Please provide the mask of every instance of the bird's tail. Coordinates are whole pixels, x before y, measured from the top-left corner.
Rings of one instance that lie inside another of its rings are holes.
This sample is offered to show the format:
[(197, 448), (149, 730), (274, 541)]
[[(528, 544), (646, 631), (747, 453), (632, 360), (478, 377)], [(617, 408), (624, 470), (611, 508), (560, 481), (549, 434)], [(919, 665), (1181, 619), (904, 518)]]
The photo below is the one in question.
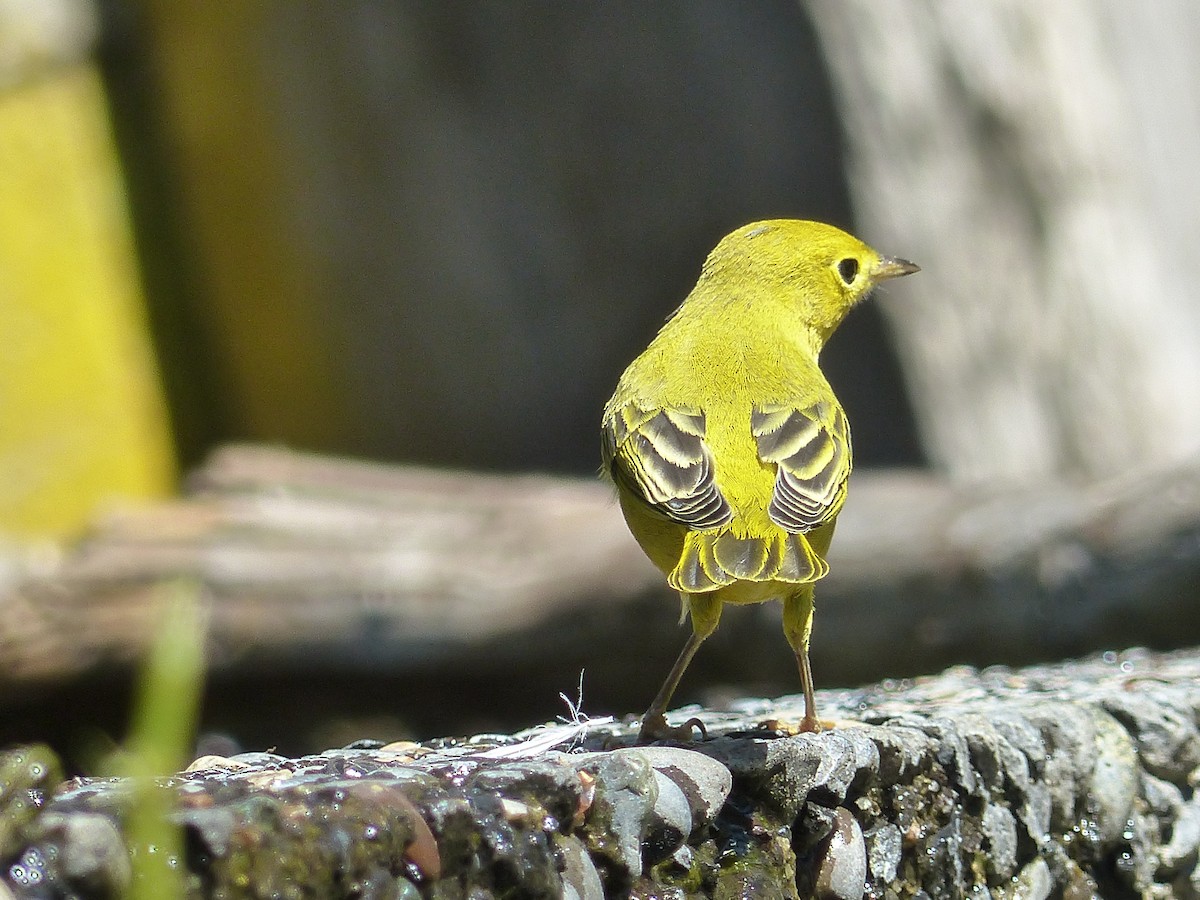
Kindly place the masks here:
[(685, 593), (702, 593), (716, 590), (738, 581), (764, 582), (773, 581), (802, 584), (816, 581), (828, 574), (828, 565), (812, 547), (804, 534), (794, 534), (781, 531), (766, 537), (738, 537), (727, 529), (715, 532), (691, 532), (687, 534), (679, 563), (667, 578), (671, 587)]

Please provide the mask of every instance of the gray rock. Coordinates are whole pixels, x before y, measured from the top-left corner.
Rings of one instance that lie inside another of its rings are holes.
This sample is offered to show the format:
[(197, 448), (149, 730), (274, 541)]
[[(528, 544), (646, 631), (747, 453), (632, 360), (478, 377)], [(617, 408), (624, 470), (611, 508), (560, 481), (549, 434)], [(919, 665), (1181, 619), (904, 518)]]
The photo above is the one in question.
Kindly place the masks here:
[(811, 735), (799, 735), (794, 737), (773, 739), (755, 738), (718, 738), (704, 744), (705, 753), (722, 763), (732, 774), (733, 779), (745, 782), (750, 790), (763, 797), (784, 820), (795, 820), (817, 778), (817, 773), (826, 762), (822, 747), (813, 740)]
[(1046, 701), (1031, 703), (1026, 716), (1028, 720), (1041, 734), (1045, 752), (1040, 762), (1038, 783), (1045, 785), (1048, 790), (1050, 802), (1050, 828), (1057, 832), (1070, 829), (1083, 811), (1076, 808), (1082, 796), (1082, 791), (1092, 771), (1097, 748), (1094, 719), (1090, 709), (1071, 703)]
[[(694, 822), (694, 828), (702, 827), (712, 822), (720, 811), (732, 787), (732, 773), (723, 763), (703, 752), (665, 746), (653, 746), (638, 749), (640, 753), (648, 759), (655, 770), (666, 776), (680, 788), (688, 800)], [(701, 745), (701, 751), (707, 745)]]
[[(959, 670), (950, 677), (918, 680), (911, 691), (857, 692), (854, 702), (876, 724), (784, 738), (753, 737), (732, 712), (709, 714), (711, 739), (687, 747), (607, 748), (634, 740), (630, 726), (615, 723), (587, 738), (593, 753), (552, 751), (515, 760), (464, 742), (432, 742), (407, 755), (355, 747), (302, 759), (248, 758), (234, 767), (188, 772), (162, 782), (177, 800), (170, 817), (188, 831), (190, 878), (205, 880), (213, 897), (238, 893), (233, 878), (242, 872), (264, 896), (301, 870), (313, 896), (326, 896), (351, 873), (363, 896), (499, 897), (518, 884), (529, 895), (597, 899), (603, 894), (671, 897), (706, 891), (722, 897), (793, 897), (796, 890), (840, 900), (868, 890), (873, 900), (901, 897), (1040, 898), (1087, 900), (1097, 896), (1195, 897), (1200, 890), (1200, 758), (1199, 654), (1154, 657), (1153, 678), (1134, 682), (1087, 661), (996, 676)], [(76, 779), (51, 792), (21, 785), (0, 794), (13, 847), (0, 878), (23, 896), (116, 896), (130, 876), (117, 829), (135, 800), (129, 781)]]
[(902, 725), (892, 719), (886, 723), (886, 727), (877, 727), (868, 730), (868, 737), (876, 746), (879, 762), (879, 778), (886, 783), (907, 783), (917, 774), (927, 771), (931, 765), (936, 746), (936, 741), (919, 728)]
[(1179, 787), (1145, 772), (1140, 772), (1141, 795), (1144, 799), (1149, 810), (1159, 817), (1173, 819), (1184, 802), (1182, 793)]
[(1054, 887), (1053, 881), (1049, 867), (1045, 860), (1038, 858), (1022, 868), (1015, 881), (1009, 888), (997, 891), (997, 894), (1011, 900), (1045, 900), (1050, 894)]
[(686, 872), (691, 870), (695, 860), (696, 853), (689, 845), (683, 844), (674, 851), (671, 855), (672, 862), (679, 872)]
[(962, 817), (959, 810), (955, 809), (946, 825), (926, 839), (922, 850), (925, 869), (924, 885), (934, 898), (965, 896), (964, 872), (962, 847), (963, 841)]
[(1094, 729), (1093, 751), (1094, 761), (1086, 789), (1086, 795), (1096, 824), (1098, 840), (1102, 843), (1109, 843), (1117, 840), (1123, 832), (1134, 805), (1139, 784), (1139, 763), (1137, 751), (1128, 732), (1109, 715), (1096, 709), (1093, 713)]
[(1190, 708), (1179, 708), (1185, 705), (1166, 702), (1168, 697), (1153, 696), (1139, 691), (1110, 692), (1105, 696), (1103, 706), (1129, 731), (1135, 742), (1142, 765), (1152, 774), (1176, 784), (1186, 784), (1188, 775), (1200, 765), (1200, 736)]
[(867, 854), (863, 833), (859, 824), (852, 814), (844, 808), (838, 808), (835, 812), (834, 829), (828, 839), (819, 863), (815, 881), (816, 895), (823, 900), (858, 900), (864, 895), (867, 872)]
[(993, 720), (997, 734), (1004, 740), (1000, 749), (1009, 748), (1004, 761), (1006, 773), (1012, 784), (1010, 806), (1036, 846), (1042, 844), (1049, 836), (1053, 803), (1049, 788), (1043, 779), (1043, 765), (1047, 755), (1047, 749), (1039, 730), (1010, 706), (995, 709)]
[(587, 846), (592, 855), (613, 867), (625, 878), (636, 877), (642, 871), (642, 842), (650, 821), (658, 790), (655, 773), (648, 758), (638, 750), (630, 749), (608, 753), (586, 754), (582, 767), (596, 778), (594, 798), (587, 815)]
[(1017, 834), (1015, 818), (1008, 808), (997, 803), (990, 803), (984, 810), (981, 821), (982, 830), (987, 842), (987, 863), (989, 871), (998, 879), (1009, 879), (1015, 871), (1017, 858)]
[(937, 740), (935, 758), (955, 783), (969, 796), (979, 796), (981, 787), (972, 765), (967, 741), (961, 731), (958, 723), (942, 718), (935, 718), (913, 725)]
[(257, 751), (250, 751), (232, 755), (229, 759), (235, 762), (242, 763), (260, 768), (271, 768), (280, 766), (288, 762), (288, 758), (272, 753)]
[(238, 824), (238, 818), (231, 809), (216, 807), (201, 807), (182, 810), (173, 817), (176, 822), (188, 829), (198, 844), (214, 857), (223, 857), (229, 854), (233, 833)]
[(1193, 796), (1180, 810), (1172, 825), (1170, 840), (1166, 846), (1159, 849), (1158, 854), (1159, 869), (1158, 874), (1160, 880), (1194, 867), (1197, 861), (1197, 851), (1200, 846), (1200, 800)]
[(65, 814), (49, 813), (38, 822), (43, 839), (49, 839), (58, 847), (57, 860), (60, 873), (74, 888), (94, 894), (116, 896), (123, 895), (131, 880), (131, 867), (128, 853), (121, 834), (114, 822), (104, 815), (84, 811)]
[(650, 866), (666, 858), (686, 840), (693, 830), (691, 803), (677, 783), (655, 768), (653, 772), (657, 788), (657, 795), (652, 807), (650, 821), (643, 840), (642, 851), (645, 865)]
[(863, 833), (866, 848), (868, 867), (871, 879), (878, 885), (887, 885), (895, 880), (902, 853), (902, 836), (899, 828), (892, 824), (883, 824)]
[(500, 794), (511, 799), (534, 802), (552, 816), (556, 824), (570, 822), (579, 807), (584, 792), (576, 768), (561, 763), (533, 759), (506, 762), (473, 773), (463, 784), (466, 789)]
[(822, 764), (818, 769), (810, 793), (816, 801), (829, 806), (835, 806), (844, 802), (851, 785), (861, 784), (877, 775), (879, 770), (879, 750), (861, 728), (846, 728), (815, 735), (805, 735), (799, 736), (816, 742), (824, 752)]
[(595, 866), (581, 841), (574, 835), (555, 835), (555, 843), (562, 860), (563, 900), (603, 900), (604, 895), (603, 885)]
[(977, 774), (981, 796), (990, 797), (1004, 791), (1009, 759), (1014, 750), (997, 732), (989, 717), (983, 713), (966, 713), (956, 719), (966, 742), (972, 766)]

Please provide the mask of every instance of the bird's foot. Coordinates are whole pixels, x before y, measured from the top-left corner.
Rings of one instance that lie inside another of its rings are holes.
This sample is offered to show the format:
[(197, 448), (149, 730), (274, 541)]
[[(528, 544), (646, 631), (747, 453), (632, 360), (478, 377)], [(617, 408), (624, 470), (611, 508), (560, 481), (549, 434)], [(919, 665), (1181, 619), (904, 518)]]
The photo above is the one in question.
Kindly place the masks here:
[(814, 716), (805, 715), (799, 722), (794, 720), (770, 719), (763, 722), (762, 727), (768, 730), (784, 732), (786, 734), (819, 733), (837, 727), (837, 723), (831, 720), (821, 720)]
[(651, 742), (657, 740), (672, 740), (686, 742), (694, 741), (694, 730), (699, 730), (701, 740), (707, 739), (707, 732), (705, 726), (699, 719), (694, 717), (689, 719), (680, 726), (670, 726), (662, 714), (644, 716), (638, 738), (639, 742)]

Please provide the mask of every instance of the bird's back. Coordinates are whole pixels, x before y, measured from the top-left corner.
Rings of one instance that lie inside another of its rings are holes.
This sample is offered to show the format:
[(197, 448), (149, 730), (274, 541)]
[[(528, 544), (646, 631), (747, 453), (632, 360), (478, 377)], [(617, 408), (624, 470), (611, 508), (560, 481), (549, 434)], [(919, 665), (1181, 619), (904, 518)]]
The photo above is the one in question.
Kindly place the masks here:
[(737, 582), (806, 582), (819, 578), (828, 570), (801, 534), (789, 532), (771, 518), (778, 480), (778, 463), (762, 459), (760, 441), (752, 428), (756, 412), (768, 407), (809, 409), (822, 400), (837, 405), (801, 329), (788, 330), (786, 319), (751, 315), (748, 297), (745, 305), (727, 300), (717, 328), (711, 316), (695, 316), (696, 304), (670, 320), (647, 350), (628, 367), (606, 412), (606, 422), (621, 408), (632, 403), (643, 409), (676, 409), (698, 414), (703, 423), (703, 444), (712, 468), (711, 479), (729, 507), (729, 520), (715, 527), (697, 528), (681, 522), (668, 523), (638, 502), (637, 491), (618, 481), (627, 522), (647, 553), (681, 590), (713, 590)]

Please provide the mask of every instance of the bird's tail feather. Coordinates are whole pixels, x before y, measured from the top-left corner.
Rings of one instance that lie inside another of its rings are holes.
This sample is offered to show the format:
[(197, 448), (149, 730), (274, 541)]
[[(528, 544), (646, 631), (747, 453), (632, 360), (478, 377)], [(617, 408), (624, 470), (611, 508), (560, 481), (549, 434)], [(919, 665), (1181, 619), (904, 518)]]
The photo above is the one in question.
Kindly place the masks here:
[(670, 586), (684, 593), (701, 593), (716, 590), (738, 581), (764, 582), (773, 581), (802, 584), (816, 581), (828, 574), (828, 565), (813, 549), (804, 535), (782, 532), (766, 537), (738, 537), (727, 529), (715, 532), (688, 532), (680, 561), (668, 577)]

